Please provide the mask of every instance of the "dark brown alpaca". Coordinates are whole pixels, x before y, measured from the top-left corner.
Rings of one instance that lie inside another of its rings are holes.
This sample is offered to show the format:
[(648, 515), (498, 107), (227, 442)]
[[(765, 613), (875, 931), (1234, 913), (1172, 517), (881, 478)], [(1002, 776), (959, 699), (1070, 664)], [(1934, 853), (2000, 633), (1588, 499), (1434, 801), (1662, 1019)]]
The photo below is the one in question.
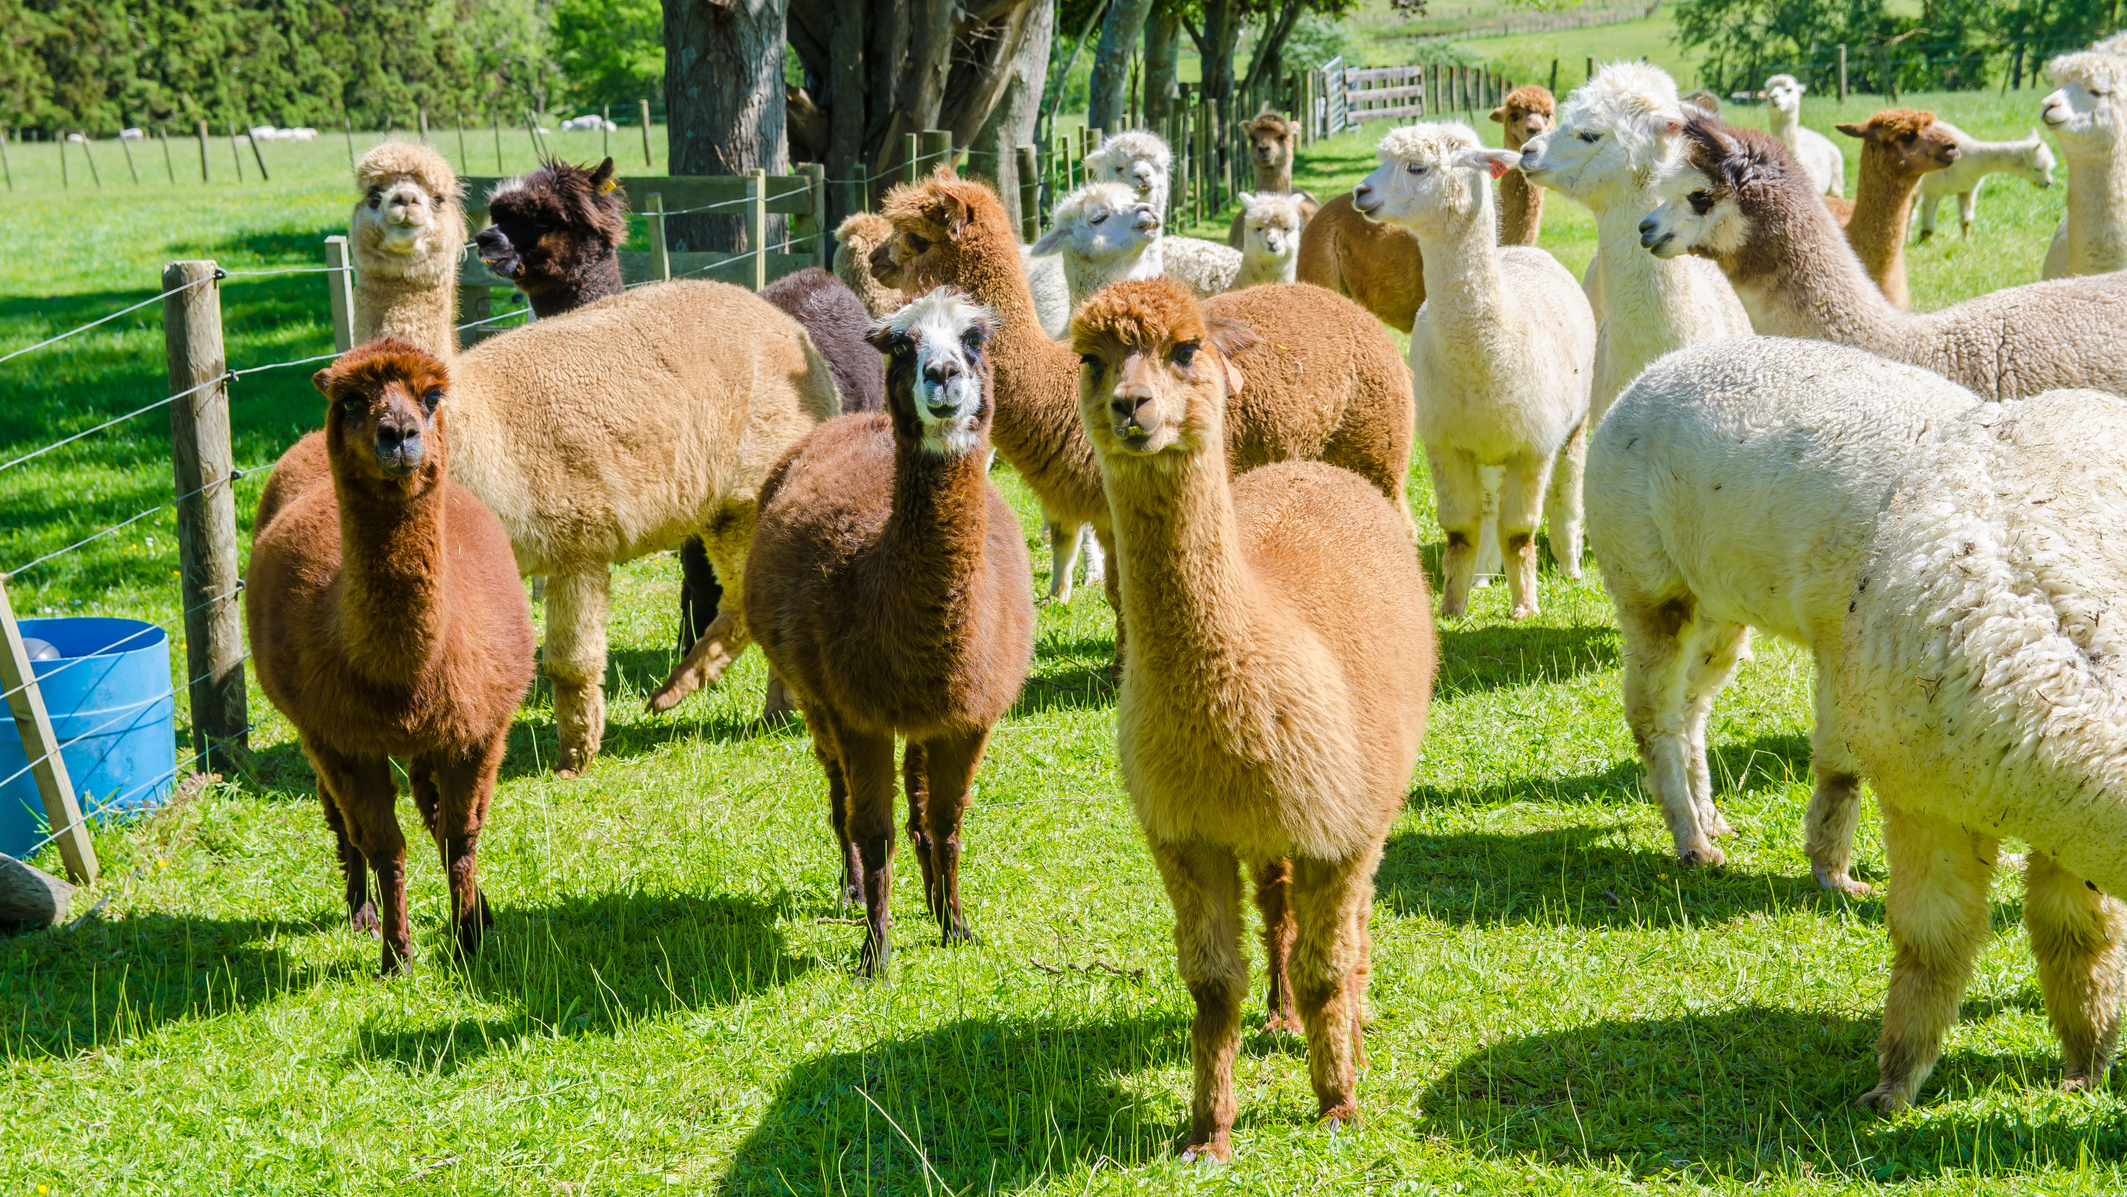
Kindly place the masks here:
[[(269, 481), (245, 585), (247, 630), (261, 689), (294, 726), (313, 768), (344, 873), (348, 911), (356, 927), (378, 930), (379, 911), (368, 895), (367, 872), (377, 875), (384, 973), (402, 970), (409, 952), (404, 843), (394, 813), (397, 792), (389, 758), (404, 758), (413, 794), (449, 875), (456, 948), (474, 952), (492, 918), (476, 881), (475, 852), (515, 711), (532, 679), (535, 642), (528, 605), (506, 534), (494, 515), (448, 477), (447, 366), (406, 341), (388, 339), (358, 346), (312, 380), (328, 400), (325, 429), (298, 442)], [(318, 457), (312, 438), (322, 438), (329, 475), (304, 468)]]
[(627, 236), (625, 200), (613, 181), (614, 165), (609, 156), (594, 171), (556, 160), (527, 175), (500, 183), (489, 197), (490, 225), (474, 237), (481, 257), (491, 271), (512, 281), (526, 295), (536, 316), (546, 319), (624, 290), (616, 251)]
[(862, 898), (868, 913), (861, 968), (876, 976), (889, 964), (895, 737), (908, 739), (903, 770), (909, 805), (909, 831), (944, 944), (971, 938), (959, 898), (960, 829), (970, 784), (993, 725), (1018, 698), (1031, 659), (1033, 615), (1028, 554), (1016, 515), (985, 475), (992, 402), (987, 344), (997, 327), (991, 313), (944, 287), (910, 304), (874, 329), (872, 343), (890, 354), (886, 412), (844, 416), (819, 425), (778, 464), (761, 489), (758, 521), (745, 574), (746, 615), (754, 636), (802, 710), (827, 780), (849, 899)]

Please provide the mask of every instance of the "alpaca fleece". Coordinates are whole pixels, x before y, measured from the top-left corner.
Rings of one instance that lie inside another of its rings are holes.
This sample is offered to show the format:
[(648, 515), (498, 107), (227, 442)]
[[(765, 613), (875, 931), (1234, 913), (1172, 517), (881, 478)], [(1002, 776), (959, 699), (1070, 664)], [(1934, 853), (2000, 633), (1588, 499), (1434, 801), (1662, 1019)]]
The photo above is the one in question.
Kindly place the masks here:
[(614, 182), (614, 161), (608, 156), (595, 170), (560, 162), (549, 162), (534, 172), (498, 183), (488, 198), (489, 225), (474, 238), (482, 260), (491, 271), (510, 280), (528, 299), (536, 317), (547, 318), (624, 291), (617, 250), (627, 237), (625, 198)]
[(343, 869), (348, 912), (357, 927), (379, 930), (378, 905), (368, 897), (368, 872), (376, 873), (384, 972), (401, 969), (410, 951), (405, 888), (405, 845), (393, 813), (397, 792), (388, 757), (404, 758), (414, 796), (449, 874), (456, 945), (474, 951), (491, 917), (477, 886), (475, 855), (512, 719), (533, 677), (535, 636), (507, 536), (494, 516), (449, 476), (451, 379), (445, 363), (408, 342), (390, 339), (358, 346), (313, 379), (328, 401), (325, 430), (304, 439), (329, 460), (325, 475), (304, 467), (285, 478), (275, 467), (285, 500), (258, 522), (244, 588), (247, 633), (261, 690), (295, 728), (312, 766)]
[[(1541, 233), (1542, 191), (1520, 172), (1509, 172), (1499, 178), (1499, 224), (1498, 243), (1503, 246), (1536, 246)], [(1556, 102), (1550, 90), (1533, 84), (1515, 88), (1489, 115), (1489, 120), (1502, 125), (1503, 146), (1522, 150), (1530, 139), (1552, 128)]]
[(904, 298), (899, 291), (881, 284), (871, 273), (868, 263), (872, 251), (892, 235), (892, 226), (884, 218), (868, 211), (850, 214), (835, 230), (836, 249), (833, 260), (833, 273), (856, 293), (873, 319), (883, 318), (902, 306)]
[(828, 364), (836, 382), (842, 414), (879, 411), (883, 403), (884, 370), (880, 353), (864, 340), (871, 320), (860, 297), (835, 276), (815, 266), (784, 276), (760, 292), (760, 297), (802, 324)]
[(350, 255), (358, 283), (351, 315), (353, 341), (357, 344), (395, 336), (447, 360), (457, 349), (454, 288), (466, 232), (461, 186), (449, 164), (425, 144), (390, 140), (369, 150), (356, 166), (354, 180), (360, 198), (350, 218)]
[[(959, 898), (960, 827), (968, 790), (993, 725), (1017, 700), (1033, 653), (1027, 548), (1014, 511), (986, 476), (990, 375), (985, 347), (995, 325), (986, 311), (945, 290), (927, 295), (879, 326), (872, 339), (891, 353), (886, 410), (824, 422), (790, 450), (764, 483), (746, 580), (748, 623), (775, 671), (789, 684), (827, 776), (847, 886), (868, 908), (863, 970), (874, 975), (888, 966), (894, 738), (903, 735), (910, 831), (931, 908), (948, 943), (969, 937)], [(937, 431), (931, 413), (942, 397), (955, 404), (956, 428)]]
[[(1123, 616), (1132, 648), (1124, 663), (1117, 713), (1118, 766), (1173, 905), (1178, 971), (1194, 997), (1192, 1118), (1184, 1157), (1229, 1158), (1235, 1105), (1231, 1076), (1249, 970), (1240, 942), (1240, 863), (1256, 871), (1273, 983), (1286, 972), (1306, 1037), (1319, 1118), (1354, 1122), (1369, 949), (1366, 925), (1381, 846), (1401, 804), (1422, 736), (1436, 660), (1429, 597), (1405, 513), (1359, 476), (1323, 463), (1279, 462), (1232, 477), (1223, 445), (1228, 401), (1256, 384), (1237, 358), (1252, 333), (1204, 312), (1178, 284), (1162, 279), (1117, 283), (1090, 301), (1074, 321), (1074, 349), (1086, 356), (1077, 405), (1111, 504)], [(1263, 892), (1266, 876), (1289, 888), (1291, 931), (1283, 931), (1288, 898)]]
[(1904, 248), (1913, 195), (1922, 177), (1954, 163), (1961, 152), (1949, 132), (1936, 128), (1933, 113), (1906, 109), (1878, 111), (1865, 123), (1841, 123), (1835, 127), (1842, 133), (1862, 140), (1861, 159), (1852, 216), (1846, 223), (1846, 236), (1869, 275), (1892, 303), (1901, 308), (1911, 307)]
[(2023, 909), (2050, 1024), (2063, 1044), (2063, 1090), (2100, 1088), (2116, 1050), (2127, 952), (2127, 911), (2113, 895), (2127, 892), (2127, 535), (2127, 402), (2111, 392), (2061, 391), (1974, 409), (1915, 460), (1879, 521), (1850, 596), (1839, 704), (1845, 740), (1873, 785), (1883, 811), (1890, 878), (1886, 915), (1896, 953), (1879, 1044), (1880, 1083), (1861, 1100), (1887, 1110), (1907, 1106), (1928, 1075), (1958, 1012), (1974, 959), (1991, 934), (1989, 887), (2001, 837), (2029, 843)]
[(1329, 199), (1303, 229), (1295, 278), (1349, 297), (1385, 324), (1406, 334), (1411, 333), (1417, 311), (1426, 299), (1423, 256), (1415, 237), (1404, 227), (1369, 221), (1355, 210), (1349, 191)]

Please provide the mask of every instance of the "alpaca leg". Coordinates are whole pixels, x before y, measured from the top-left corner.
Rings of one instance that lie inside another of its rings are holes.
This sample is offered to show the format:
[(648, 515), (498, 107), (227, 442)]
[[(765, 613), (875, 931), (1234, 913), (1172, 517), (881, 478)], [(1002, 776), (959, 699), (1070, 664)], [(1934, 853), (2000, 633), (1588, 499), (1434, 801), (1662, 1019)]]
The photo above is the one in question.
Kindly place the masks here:
[(646, 709), (654, 714), (669, 710), (697, 690), (714, 683), (751, 641), (742, 616), (727, 605), (711, 623), (707, 632), (699, 639), (646, 704)]
[(1318, 1117), (1337, 1124), (1358, 1122), (1356, 1091), (1359, 1008), (1353, 980), (1364, 976), (1366, 912), (1370, 909), (1373, 892), (1372, 877), (1380, 856), (1377, 846), (1358, 857), (1337, 862), (1303, 858), (1295, 860), (1293, 886), (1298, 928), (1291, 966), (1296, 1000), (1307, 1035), (1311, 1081), (1318, 1100)]
[(2127, 906), (2068, 873), (2048, 854), (2035, 850), (2028, 853), (2024, 913), (2051, 1025), (2062, 1044), (2064, 1064), (2063, 1090), (2078, 1091), (2100, 1088), (2116, 1053), (2120, 1029), (2123, 969), (2127, 969)]
[(926, 743), (929, 774), (929, 799), (926, 813), (927, 841), (937, 888), (928, 894), (930, 908), (941, 929), (941, 944), (947, 946), (976, 939), (964, 915), (958, 881), (962, 847), (961, 832), (971, 783), (986, 749), (988, 730), (941, 736)]
[(1472, 589), (1487, 588), (1495, 575), (1503, 575), (1504, 560), (1499, 529), (1499, 501), (1504, 472), (1500, 466), (1480, 467), (1482, 506), (1480, 533), (1477, 541), (1478, 555), (1474, 570)]
[(1686, 723), (1687, 636), (1692, 599), (1685, 597), (1652, 604), (1620, 601), (1618, 605), (1623, 643), (1623, 696), (1629, 726), (1646, 773), (1646, 786), (1663, 812), (1681, 861), (1720, 864), (1726, 859), (1708, 840), (1691, 787), (1692, 743)]
[(908, 808), (908, 830), (911, 852), (921, 869), (927, 906), (936, 914), (938, 910), (938, 885), (932, 853), (933, 846), (926, 816), (931, 794), (931, 767), (924, 743), (909, 740), (903, 749), (902, 784)]
[(1575, 429), (1555, 461), (1545, 501), (1544, 522), (1549, 535), (1552, 554), (1559, 571), (1568, 579), (1578, 580), (1582, 577), (1583, 517), (1583, 479), (1587, 449), (1587, 427), (1586, 422)]
[(1751, 630), (1745, 625), (1709, 622), (1690, 640), (1686, 684), (1691, 788), (1700, 826), (1708, 836), (1728, 836), (1734, 833), (1713, 802), (1704, 733), (1714, 699), (1725, 687), (1748, 647)]
[(1987, 893), (1997, 858), (1998, 840), (1912, 812), (1882, 800), (1885, 844), (1891, 874), (1886, 895), (1886, 917), (1895, 954), (1878, 1049), (1880, 1082), (1856, 1103), (1890, 1113), (1908, 1106), (1938, 1060), (1943, 1039), (1955, 1021), (1973, 960), (1990, 933)]
[[(379, 923), (376, 907), (368, 895), (368, 868), (365, 860), (350, 839), (345, 821), (327, 785), (323, 771), (316, 768), (314, 755), (313, 766), (319, 780), (318, 791), (327, 824), (335, 835), (337, 855), (341, 865), (345, 887), (345, 896), (351, 927), (377, 935)], [(306, 754), (311, 750), (305, 745)]]
[(1814, 700), (1816, 718), (1812, 733), (1812, 758), (1813, 791), (1805, 820), (1807, 850), (1817, 882), (1822, 887), (1860, 897), (1871, 894), (1871, 887), (1850, 877), (1852, 850), (1859, 820), (1859, 765), (1848, 753), (1839, 723), (1835, 686), (1838, 650), (1834, 639), (1817, 653)]
[(1941, 196), (1936, 194), (1924, 194), (1917, 199), (1920, 208), (1919, 219), (1919, 240), (1925, 242), (1931, 238), (1935, 229), (1937, 212)]
[(1247, 961), (1240, 949), (1240, 931), (1238, 862), (1230, 850), (1214, 845), (1153, 842), (1150, 849), (1174, 910), (1178, 973), (1192, 994), (1196, 1009), (1191, 1036), (1193, 1071), (1192, 1123), (1182, 1157), (1186, 1163), (1203, 1157), (1222, 1162), (1231, 1158), (1231, 1129), (1236, 1107), (1232, 1086), (1232, 1064), (1239, 1042), (1239, 1029), (1248, 983)]
[(796, 703), (783, 679), (771, 669), (769, 678), (764, 690), (763, 709), (755, 724), (762, 729), (769, 729), (783, 725), (796, 711)]
[(557, 775), (572, 778), (587, 769), (601, 742), (605, 718), (605, 700), (602, 687), (607, 651), (606, 624), (609, 600), (609, 572), (602, 564), (551, 575), (547, 603), (547, 631), (542, 660), (553, 686), (560, 745)]
[(894, 846), (893, 808), (896, 785), (893, 736), (857, 732), (843, 725), (834, 729), (849, 790), (848, 831), (857, 849), (866, 908), (866, 933), (860, 957), (861, 972), (866, 978), (882, 975), (890, 965), (890, 908), (891, 862)]
[(719, 610), (723, 591), (700, 536), (691, 536), (682, 542), (678, 554), (681, 571), (680, 621), (677, 651), (684, 655), (705, 633)]
[(1106, 556), (1094, 528), (1090, 524), (1081, 526), (1079, 537), (1079, 551), (1084, 564), (1084, 583), (1088, 586), (1104, 586), (1106, 577)]
[(414, 762), (416, 769), (430, 777), (441, 798), (438, 819), (431, 828), (442, 856), (450, 891), (456, 950), (462, 959), (478, 952), (486, 929), (493, 924), (492, 914), (479, 887), (476, 863), (477, 845), (506, 747), (506, 737), (498, 737), (482, 751), (469, 756), (443, 755)]
[(1068, 603), (1071, 597), (1073, 568), (1079, 551), (1081, 526), (1071, 526), (1052, 520), (1045, 520), (1045, 527), (1052, 558), (1052, 574), (1048, 597), (1055, 602)]
[(1460, 617), (1466, 611), (1469, 591), (1478, 565), (1478, 550), (1484, 524), (1485, 506), (1481, 471), (1469, 455), (1451, 451), (1427, 454), (1434, 481), (1439, 522), (1447, 538), (1442, 564), (1443, 576), (1441, 616), (1448, 618)]
[(405, 885), (405, 844), (394, 815), (397, 788), (386, 757), (354, 758), (306, 744), (306, 749), (324, 787), (331, 792), (352, 843), (376, 876), (382, 946), (380, 971), (386, 975), (406, 971), (410, 948)]
[(1539, 614), (1537, 551), (1534, 538), (1551, 469), (1551, 461), (1543, 458), (1521, 458), (1510, 462), (1503, 473), (1497, 505), (1497, 533), (1504, 556), (1504, 566), (1513, 603), (1511, 617), (1518, 620)]
[[(1107, 572), (1103, 583), (1106, 600), (1116, 618), (1114, 637), (1114, 649), (1110, 671), (1110, 681), (1119, 684), (1122, 677), (1125, 654), (1125, 634), (1121, 614), (1121, 570)], [(1096, 527), (1095, 531), (1104, 558), (1113, 558), (1114, 550), (1112, 532)]]
[(1976, 185), (1974, 190), (1960, 194), (1958, 198), (1961, 226), (1961, 236), (1967, 239), (1974, 220), (1978, 188)]
[(862, 865), (849, 828), (850, 802), (847, 780), (842, 764), (841, 751), (829, 719), (824, 713), (811, 708), (801, 708), (813, 743), (814, 752), (828, 783), (831, 823), (836, 835), (841, 866), (841, 900), (843, 906), (855, 906), (863, 902)]
[(1267, 1009), (1266, 1031), (1274, 1034), (1284, 1030), (1301, 1034), (1304, 1030), (1295, 1012), (1289, 972), (1289, 961), (1297, 927), (1290, 908), (1292, 864), (1288, 858), (1254, 864), (1254, 899), (1262, 921), (1261, 939), (1266, 953)]

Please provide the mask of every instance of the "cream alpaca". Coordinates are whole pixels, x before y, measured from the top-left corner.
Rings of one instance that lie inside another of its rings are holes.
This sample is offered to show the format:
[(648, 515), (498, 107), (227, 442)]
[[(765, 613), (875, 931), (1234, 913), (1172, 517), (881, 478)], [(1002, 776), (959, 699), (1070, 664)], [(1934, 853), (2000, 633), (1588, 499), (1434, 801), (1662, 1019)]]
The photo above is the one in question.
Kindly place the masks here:
[(1776, 74), (1766, 80), (1767, 113), (1772, 134), (1789, 148), (1805, 171), (1818, 195), (1844, 196), (1844, 158), (1838, 145), (1822, 134), (1801, 124), (1800, 117), (1801, 100), (1808, 88), (1789, 74)]
[(2100, 1089), (2116, 1048), (2127, 954), (2127, 911), (2113, 895), (2127, 892), (2127, 540), (2127, 403), (2115, 394), (2065, 390), (1973, 410), (1915, 461), (1875, 529), (1846, 620), (1839, 704), (1842, 728), (1881, 805), (1890, 875), (1886, 914), (1895, 955), (1879, 1046), (1880, 1083), (1860, 1100), (1890, 1111), (1909, 1105), (1934, 1064), (1990, 927), (1989, 886), (2002, 836), (2029, 843), (2023, 909), (2050, 1024), (2064, 1048), (2063, 1090)]
[(2036, 129), (2020, 141), (1980, 141), (1938, 117), (1933, 128), (1946, 132), (1957, 144), (1961, 154), (1948, 168), (1923, 175), (1919, 184), (1920, 240), (1927, 241), (1934, 233), (1939, 205), (1946, 196), (1956, 196), (1962, 235), (1968, 236), (1975, 214), (1977, 196), (1986, 177), (1996, 174), (2013, 174), (2042, 189), (2052, 186), (2056, 160)]
[(1161, 218), (1150, 203), (1138, 200), (1132, 188), (1120, 183), (1098, 182), (1085, 185), (1066, 195), (1052, 210), (1052, 228), (1032, 245), (1032, 254), (1059, 256), (1073, 311), (1101, 287), (1117, 280), (1156, 277), (1161, 273)]
[(408, 142), (387, 142), (370, 150), (356, 167), (355, 182), (361, 197), (351, 217), (349, 243), (358, 282), (352, 314), (353, 343), (363, 344), (386, 337), (399, 337), (447, 361), (459, 346), (454, 326), (455, 283), (467, 232), (460, 185), (449, 165), (425, 146)]
[[(1515, 618), (1538, 612), (1535, 530), (1540, 514), (1547, 514), (1556, 559), (1567, 576), (1579, 576), (1581, 482), (1571, 455), (1553, 487), (1553, 465), (1588, 418), (1597, 329), (1587, 301), (1570, 273), (1542, 249), (1494, 246), (1496, 218), (1489, 176), (1502, 173), (1520, 159), (1517, 151), (1486, 148), (1465, 124), (1423, 124), (1393, 130), (1378, 143), (1381, 165), (1354, 190), (1354, 206), (1369, 218), (1403, 225), (1416, 235), (1424, 258), (1427, 299), (1412, 330), (1409, 359), (1418, 403), (1418, 429), (1433, 477), (1440, 523), (1446, 534), (1442, 614), (1462, 615), (1488, 524), (1506, 557)], [(1484, 475), (1492, 468), (1502, 472), (1495, 491)]]
[(2127, 265), (2127, 120), (2127, 50), (2068, 54), (2054, 59), (2048, 68), (2057, 89), (2042, 101), (2042, 119), (2060, 140), (2069, 170), (2067, 212), (2046, 255), (2042, 277), (2048, 279), (2120, 270)]
[(1244, 193), (1237, 196), (1242, 206), (1238, 217), (1242, 225), (1242, 267), (1233, 284), (1235, 289), (1270, 282), (1294, 283), (1300, 237), (1305, 221), (1304, 202), (1299, 195)]
[[(1149, 131), (1136, 130), (1117, 134), (1083, 160), (1087, 179), (1122, 183), (1135, 189), (1137, 197), (1164, 219), (1167, 209), (1173, 153), (1162, 139)], [(1198, 298), (1207, 298), (1233, 288), (1242, 266), (1242, 255), (1233, 247), (1198, 238), (1161, 235), (1159, 239), (1159, 272), (1186, 284)]]

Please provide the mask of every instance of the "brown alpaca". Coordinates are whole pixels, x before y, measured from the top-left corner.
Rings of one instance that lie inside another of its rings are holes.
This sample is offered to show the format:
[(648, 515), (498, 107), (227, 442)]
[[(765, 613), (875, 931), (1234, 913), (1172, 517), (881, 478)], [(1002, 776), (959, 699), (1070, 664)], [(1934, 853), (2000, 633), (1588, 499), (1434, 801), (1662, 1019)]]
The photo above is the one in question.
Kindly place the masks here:
[(986, 475), (991, 380), (986, 345), (997, 327), (989, 313), (948, 288), (920, 297), (873, 330), (872, 343), (890, 355), (887, 412), (842, 417), (820, 425), (785, 456), (765, 483), (745, 581), (747, 615), (753, 634), (802, 711), (827, 780), (844, 869), (845, 898), (867, 906), (862, 972), (876, 976), (889, 966), (895, 736), (908, 739), (904, 768), (910, 826), (929, 904), (946, 944), (971, 939), (959, 896), (960, 829), (969, 789), (992, 727), (1017, 700), (1033, 654), (1029, 556), (1016, 515)]
[(1288, 963), (1321, 1119), (1356, 1123), (1373, 876), (1420, 747), (1436, 660), (1429, 595), (1404, 514), (1359, 476), (1321, 463), (1271, 463), (1234, 478), (1221, 451), (1230, 402), (1256, 384), (1239, 359), (1252, 333), (1205, 313), (1170, 279), (1116, 283), (1095, 296), (1074, 318), (1072, 348), (1084, 356), (1078, 405), (1112, 505), (1124, 619), (1133, 648), (1125, 661), (1117, 712), (1119, 767), (1174, 909), (1178, 972), (1194, 997), (1192, 1118), (1183, 1158), (1229, 1159), (1235, 1107), (1231, 1076), (1249, 970), (1240, 941), (1239, 865), (1289, 861), (1290, 906), (1297, 927)]
[(395, 336), (446, 359), (457, 350), (453, 289), (467, 230), (458, 180), (446, 161), (425, 145), (394, 140), (374, 147), (358, 162), (354, 180), (360, 198), (351, 216), (349, 238), (352, 262), (358, 281), (351, 318), (354, 344)]
[(837, 244), (833, 260), (833, 273), (858, 295), (873, 319), (883, 319), (901, 307), (905, 301), (901, 292), (882, 283), (871, 274), (869, 263), (872, 252), (892, 236), (892, 226), (884, 218), (870, 212), (858, 212), (847, 217), (833, 233)]
[[(1510, 171), (1499, 178), (1499, 245), (1535, 246), (1540, 237), (1543, 190), (1531, 185), (1520, 171)], [(1548, 89), (1537, 85), (1524, 85), (1508, 93), (1502, 105), (1490, 112), (1490, 119), (1503, 125), (1504, 147), (1519, 150), (1528, 139), (1553, 127), (1555, 108), (1554, 97)]]
[(1684, 125), (1684, 158), (1656, 187), (1661, 204), (1640, 223), (1641, 244), (1665, 259), (1689, 252), (1715, 260), (1736, 291), (1759, 334), (1832, 341), (1934, 371), (1988, 398), (2015, 399), (2058, 388), (2087, 388), (2127, 395), (2127, 272), (2007, 287), (1925, 315), (1900, 311), (1872, 283), (1790, 151), (1770, 135), (1695, 115)]
[[(1249, 160), (1255, 178), (1251, 193), (1276, 195), (1295, 194), (1301, 196), (1300, 211), (1302, 226), (1315, 215), (1320, 206), (1309, 193), (1295, 190), (1292, 180), (1300, 125), (1267, 108), (1241, 126), (1249, 146)], [(1234, 248), (1245, 248), (1245, 209), (1236, 213), (1229, 230), (1227, 244)]]
[(527, 296), (535, 315), (544, 319), (624, 291), (617, 250), (627, 237), (626, 203), (613, 179), (614, 161), (608, 156), (594, 171), (562, 162), (550, 162), (528, 175), (503, 181), (492, 191), (487, 205), (491, 223), (474, 238), (482, 260), (492, 272), (509, 280)]
[[(245, 583), (247, 632), (261, 689), (294, 726), (313, 768), (345, 877), (347, 908), (356, 927), (381, 931), (383, 972), (403, 970), (411, 947), (406, 908), (405, 847), (394, 813), (397, 792), (389, 757), (405, 758), (411, 789), (448, 873), (457, 951), (475, 952), (492, 917), (476, 882), (475, 853), (515, 712), (533, 677), (535, 641), (527, 601), (506, 534), (496, 517), (449, 477), (448, 376), (444, 362), (395, 338), (358, 346), (312, 380), (328, 400), (323, 440), (330, 476), (274, 470), (284, 498), (260, 517)], [(367, 895), (369, 871), (377, 874), (377, 904)]]
[(1847, 239), (1869, 274), (1890, 301), (1901, 308), (1911, 308), (1904, 249), (1913, 196), (1922, 175), (1950, 166), (1960, 155), (1960, 148), (1947, 132), (1934, 128), (1934, 113), (1893, 108), (1876, 113), (1865, 123), (1838, 123), (1837, 131), (1862, 140), (1858, 183), (1850, 217), (1844, 222)]

